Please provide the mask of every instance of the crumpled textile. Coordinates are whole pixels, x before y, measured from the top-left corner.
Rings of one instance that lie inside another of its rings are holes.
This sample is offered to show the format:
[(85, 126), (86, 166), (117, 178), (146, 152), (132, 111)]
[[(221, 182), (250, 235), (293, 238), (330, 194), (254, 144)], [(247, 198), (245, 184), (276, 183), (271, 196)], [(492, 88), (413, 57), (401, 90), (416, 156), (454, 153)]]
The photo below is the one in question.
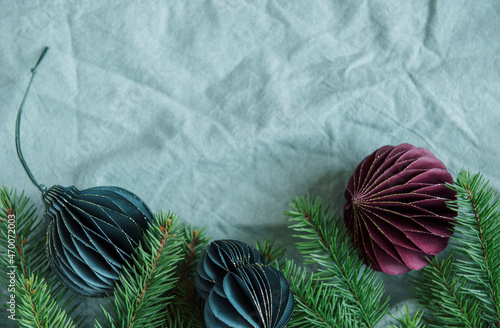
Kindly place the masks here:
[[(341, 214), (345, 187), (358, 162), (381, 146), (407, 143), (428, 149), (445, 164), (454, 178), (463, 166), (483, 173), (495, 189), (500, 187), (498, 128), (500, 124), (500, 3), (496, 1), (389, 1), (291, 0), (97, 1), (56, 0), (50, 1), (2, 1), (0, 15), (0, 133), (2, 144), (0, 184), (21, 189), (43, 210), (39, 192), (30, 182), (16, 157), (14, 138), (15, 116), (34, 64), (45, 45), (51, 47), (39, 69), (24, 109), (21, 138), (25, 159), (40, 183), (85, 188), (112, 184), (130, 190), (146, 201), (153, 211), (173, 210), (187, 223), (206, 228), (206, 233), (214, 239), (236, 239), (252, 244), (269, 236), (293, 245), (284, 212), (292, 198), (308, 193), (322, 198)], [(393, 307), (405, 304), (416, 306), (408, 289), (408, 276), (382, 276)], [(90, 317), (96, 313), (98, 300), (83, 300)], [(384, 327), (391, 320), (389, 316), (379, 326)]]

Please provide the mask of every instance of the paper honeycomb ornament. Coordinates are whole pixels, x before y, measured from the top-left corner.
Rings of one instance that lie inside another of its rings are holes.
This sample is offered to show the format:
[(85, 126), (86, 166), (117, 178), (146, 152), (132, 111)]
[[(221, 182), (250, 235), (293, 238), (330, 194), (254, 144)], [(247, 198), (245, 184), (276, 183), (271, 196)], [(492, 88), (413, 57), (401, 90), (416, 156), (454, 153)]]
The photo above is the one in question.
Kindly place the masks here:
[(65, 188), (56, 184), (44, 193), (43, 198), (46, 207), (45, 216), (49, 222), (47, 237), (47, 251), (49, 262), (56, 273), (65, 284), (78, 294), (90, 296), (103, 296), (111, 292), (125, 263), (131, 260), (131, 255), (142, 239), (143, 234), (153, 220), (153, 215), (144, 202), (127, 190), (116, 187), (95, 187), (80, 191), (73, 186)]
[(195, 286), (200, 296), (205, 300), (215, 284), (220, 284), (228, 272), (235, 272), (236, 268), (247, 264), (256, 263), (264, 264), (261, 254), (257, 250), (251, 247), (247, 244), (243, 242), (235, 240), (216, 240), (209, 244), (202, 253), (198, 262), (197, 271), (195, 278)]
[(270, 266), (255, 263), (239, 267), (233, 272), (228, 273), (220, 284), (216, 284), (211, 291), (205, 305), (204, 315), (207, 328), (285, 328), (292, 316), (294, 305), (294, 297), (289, 287), (288, 281), (278, 269)]
[(453, 231), (454, 217), (458, 214), (447, 206), (447, 202), (455, 199), (455, 192), (446, 186), (447, 183), (452, 184), (453, 180), (445, 165), (428, 150), (407, 144), (402, 144), (397, 146), (383, 146), (368, 156), (358, 165), (348, 183), (345, 193), (344, 219), (362, 258), (375, 270), (395, 275), (402, 274), (411, 270), (419, 270), (428, 264), (427, 257), (439, 254), (444, 250)]

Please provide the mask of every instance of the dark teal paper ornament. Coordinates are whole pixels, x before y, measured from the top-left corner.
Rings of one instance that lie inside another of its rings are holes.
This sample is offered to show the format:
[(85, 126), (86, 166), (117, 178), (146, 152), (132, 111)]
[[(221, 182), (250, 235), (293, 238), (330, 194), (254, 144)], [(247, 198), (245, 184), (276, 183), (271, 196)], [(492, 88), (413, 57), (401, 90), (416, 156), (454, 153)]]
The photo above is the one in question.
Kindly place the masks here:
[(205, 304), (204, 315), (207, 328), (285, 328), (292, 316), (294, 305), (294, 297), (287, 281), (283, 274), (276, 268), (260, 264), (250, 264), (236, 268), (235, 272), (228, 273), (224, 278), (222, 284), (216, 284), (211, 291)]
[(94, 297), (104, 296), (112, 292), (114, 285), (118, 280), (120, 272), (126, 263), (130, 261), (134, 250), (142, 239), (143, 233), (153, 221), (153, 215), (148, 207), (139, 197), (124, 189), (110, 186), (89, 188), (81, 191), (74, 186), (64, 187), (57, 185), (47, 189), (45, 185), (38, 183), (28, 167), (21, 152), (20, 137), (20, 125), (22, 111), (37, 68), (49, 49), (45, 48), (37, 62), (31, 71), (32, 75), (17, 114), (16, 125), (16, 148), (19, 159), (31, 181), (40, 190), (45, 206), (44, 216), (49, 220), (47, 235), (46, 249), (49, 262), (53, 270), (62, 282), (77, 294)]
[(291, 318), (294, 306), (294, 298), (288, 282), (282, 273), (276, 268), (265, 265), (262, 257), (258, 250), (241, 241), (231, 240), (218, 240), (213, 242), (204, 250), (199, 259), (195, 281), (196, 288), (200, 296), (205, 300), (204, 315), (207, 328), (281, 328), (286, 326)]
[(211, 290), (216, 283), (221, 283), (225, 276), (229, 272), (235, 272), (236, 268), (247, 264), (258, 263), (264, 263), (261, 255), (257, 249), (252, 248), (247, 244), (243, 242), (235, 240), (217, 240), (208, 245), (201, 255), (198, 262), (197, 271), (195, 278), (195, 286), (199, 294), (203, 299), (207, 298)]

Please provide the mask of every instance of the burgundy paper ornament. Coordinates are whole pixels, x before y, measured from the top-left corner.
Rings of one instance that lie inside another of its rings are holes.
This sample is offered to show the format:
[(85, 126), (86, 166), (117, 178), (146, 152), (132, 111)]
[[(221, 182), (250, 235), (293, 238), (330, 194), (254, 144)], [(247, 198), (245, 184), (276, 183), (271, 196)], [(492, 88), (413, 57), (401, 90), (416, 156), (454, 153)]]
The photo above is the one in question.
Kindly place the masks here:
[(415, 147), (409, 144), (402, 144), (397, 146), (384, 146), (365, 158), (357, 167), (347, 186), (345, 193), (344, 219), (362, 258), (375, 270), (395, 275), (402, 274), (412, 270), (420, 270), (428, 264), (427, 257), (439, 254), (447, 246), (449, 238), (453, 232), (453, 225), (456, 212), (448, 208), (446, 202), (457, 198), (455, 192), (446, 186), (446, 183), (453, 183), (453, 179), (442, 162), (427, 149)]

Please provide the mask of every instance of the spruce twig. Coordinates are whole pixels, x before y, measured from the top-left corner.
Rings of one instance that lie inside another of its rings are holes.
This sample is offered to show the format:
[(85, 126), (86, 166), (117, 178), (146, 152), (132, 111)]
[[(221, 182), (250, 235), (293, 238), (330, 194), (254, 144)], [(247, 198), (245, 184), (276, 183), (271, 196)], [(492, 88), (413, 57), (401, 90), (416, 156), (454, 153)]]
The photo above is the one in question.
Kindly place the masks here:
[(308, 196), (301, 199), (297, 198), (291, 205), (293, 211), (285, 212), (295, 224), (290, 227), (298, 233), (295, 237), (301, 238), (297, 245), (298, 249), (308, 264), (319, 264), (318, 275), (323, 283), (335, 288), (339, 296), (346, 305), (349, 315), (358, 319), (363, 327), (374, 327), (388, 311), (388, 299), (382, 299), (384, 293), (382, 282), (378, 280), (377, 273), (364, 265), (353, 247), (346, 228), (335, 214), (330, 212), (319, 199), (311, 201)]
[(467, 283), (465, 279), (457, 276), (451, 254), (447, 259), (440, 261), (435, 257), (430, 260), (428, 265), (420, 271), (419, 276), (413, 278), (413, 290), (420, 304), (428, 308), (425, 317), (431, 327), (452, 327), (456, 326), (472, 328), (475, 327), (480, 327), (481, 318), (477, 310), (478, 306), (476, 301), (468, 297), (462, 292)]
[(455, 232), (451, 239), (451, 245), (455, 254), (442, 261), (435, 258), (431, 259), (428, 266), (421, 270), (418, 277), (414, 281), (414, 290), (418, 300), (422, 305), (428, 308), (424, 316), (432, 327), (454, 326), (469, 327), (486, 327), (493, 326), (500, 327), (500, 305), (498, 296), (500, 291), (500, 240), (497, 235), (500, 230), (500, 219), (498, 194), (488, 186), (481, 174), (472, 174), (466, 170), (462, 170), (459, 174), (454, 185), (448, 186), (457, 192), (457, 200), (449, 203), (450, 207), (457, 211)]
[(275, 263), (278, 268), (283, 263), (286, 249), (285, 244), (281, 243), (277, 243), (274, 239), (266, 238), (262, 244), (259, 240), (256, 244), (256, 248), (262, 256), (266, 264), (270, 265)]
[(490, 187), (481, 174), (473, 174), (469, 171), (462, 169), (456, 180), (456, 184), (449, 187), (457, 192), (457, 202), (451, 206), (458, 211), (456, 231), (452, 243), (458, 254), (461, 258), (457, 259), (456, 264), (457, 274), (467, 280), (468, 284), (464, 289), (465, 293), (478, 300), (478, 307), (486, 321), (500, 327), (500, 240), (498, 236), (500, 229), (500, 214), (499, 210), (500, 200), (497, 193)]
[(411, 315), (407, 305), (405, 305), (404, 313), (400, 311), (398, 311), (399, 313), (399, 317), (395, 317), (397, 316), (391, 314), (399, 323), (399, 325), (392, 325), (391, 328), (422, 328), (426, 327), (422, 319), (424, 313), (419, 310), (417, 310), (413, 317)]
[[(15, 289), (8, 290), (15, 300), (15, 313), (11, 313), (21, 326), (42, 328), (43, 327), (75, 327), (77, 322), (81, 328), (81, 316), (77, 316), (75, 321), (71, 319), (69, 315), (72, 311), (67, 312), (59, 306), (62, 299), (68, 299), (66, 295), (67, 289), (61, 287), (50, 272), (44, 251), (45, 235), (32, 205), (28, 204), (30, 200), (21, 193), (18, 197), (17, 192), (4, 188), (0, 192), (1, 205), (0, 214), (0, 223), (1, 227), (0, 242), (1, 253), (6, 255), (1, 258), (5, 268), (13, 268), (15, 284)], [(69, 303), (73, 300), (71, 296), (67, 302)], [(8, 275), (2, 274), (2, 278)]]
[(346, 327), (357, 327), (356, 321), (354, 320), (341, 297), (336, 293), (336, 289), (330, 286), (326, 286), (320, 278), (313, 273), (308, 274), (307, 270), (298, 266), (292, 260), (286, 260), (283, 266), (282, 271), (289, 282), (295, 298), (295, 305), (294, 312), (288, 327), (318, 327), (323, 328)]
[(172, 301), (167, 310), (167, 327), (205, 328), (203, 309), (204, 302), (199, 296), (195, 288), (195, 284), (194, 280), (196, 269), (200, 255), (205, 248), (209, 240), (205, 235), (204, 229), (197, 230), (190, 226), (184, 227), (184, 237), (185, 241), (182, 246), (182, 258), (177, 264), (177, 275), (179, 278), (175, 287), (168, 293), (172, 297)]
[[(142, 243), (134, 250), (133, 263), (128, 264), (127, 269), (120, 274), (120, 283), (114, 288), (114, 301), (110, 304), (111, 312), (102, 307), (101, 308), (110, 326), (124, 328), (152, 327), (163, 328), (166, 322), (165, 309), (172, 299), (165, 294), (175, 286), (177, 279), (175, 275), (175, 265), (181, 255), (180, 246), (184, 242), (178, 226), (178, 219), (172, 213), (162, 214), (155, 216), (156, 222), (144, 233)], [(105, 323), (97, 319), (94, 327), (106, 327)]]

